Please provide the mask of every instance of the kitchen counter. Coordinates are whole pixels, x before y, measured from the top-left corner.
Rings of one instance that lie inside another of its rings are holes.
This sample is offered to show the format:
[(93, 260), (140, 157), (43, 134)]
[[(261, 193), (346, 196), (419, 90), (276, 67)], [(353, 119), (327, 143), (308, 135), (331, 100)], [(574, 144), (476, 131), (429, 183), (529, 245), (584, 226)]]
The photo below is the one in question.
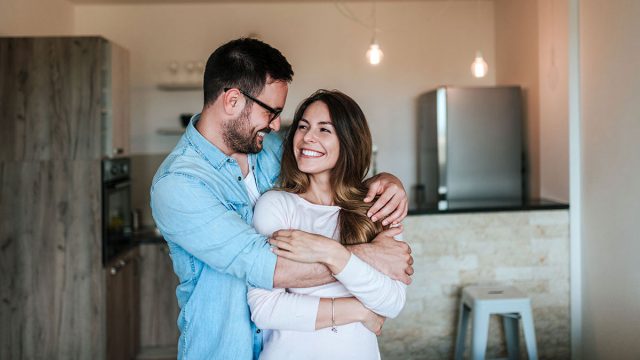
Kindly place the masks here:
[[(511, 285), (526, 293), (531, 299), (540, 359), (566, 359), (570, 357), (569, 304), (569, 213), (567, 204), (544, 202), (522, 204), (470, 204), (474, 206), (440, 211), (435, 210), (413, 211), (404, 221), (404, 239), (411, 245), (415, 271), (412, 284), (407, 288), (407, 303), (398, 318), (387, 321), (379, 341), (382, 357), (387, 360), (430, 359), (452, 359), (456, 333), (458, 309), (461, 289), (469, 285)], [(491, 322), (487, 358), (506, 357), (501, 325), (495, 317)]]
[(515, 200), (484, 200), (462, 201), (449, 201), (446, 209), (440, 209), (433, 207), (416, 207), (409, 209), (409, 215), (447, 214), (452, 213), (467, 213), (488, 212), (511, 211), (549, 210), (569, 209), (569, 204), (557, 202), (545, 199), (534, 199), (522, 200), (519, 199)]
[(166, 243), (163, 237), (157, 228), (150, 226), (145, 226), (137, 230), (133, 234), (133, 244), (147, 244)]

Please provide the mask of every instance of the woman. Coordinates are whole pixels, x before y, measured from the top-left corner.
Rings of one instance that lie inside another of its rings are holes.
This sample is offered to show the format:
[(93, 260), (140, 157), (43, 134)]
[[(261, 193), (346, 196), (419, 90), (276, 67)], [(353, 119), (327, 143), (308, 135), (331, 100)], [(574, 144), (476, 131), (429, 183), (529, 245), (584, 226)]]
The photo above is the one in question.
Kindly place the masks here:
[[(298, 108), (284, 146), (279, 190), (267, 192), (257, 202), (254, 212), (254, 226), (259, 232), (272, 237), (273, 251), (279, 256), (297, 261), (323, 263), (331, 270), (338, 282), (310, 288), (275, 289), (271, 291), (254, 288), (249, 291), (248, 298), (253, 320), (259, 328), (265, 329), (262, 359), (380, 359), (377, 341), (385, 317), (396, 317), (404, 305), (406, 286), (381, 274), (349, 252), (345, 246), (371, 241), (383, 228), (379, 222), (374, 223), (366, 215), (370, 205), (363, 202), (367, 192), (363, 182), (368, 170), (371, 156), (372, 140), (365, 117), (358, 105), (349, 96), (337, 91), (319, 90), (304, 101)], [(327, 237), (293, 241), (286, 231), (273, 233), (281, 229), (297, 229)], [(399, 233), (397, 229), (387, 231)]]

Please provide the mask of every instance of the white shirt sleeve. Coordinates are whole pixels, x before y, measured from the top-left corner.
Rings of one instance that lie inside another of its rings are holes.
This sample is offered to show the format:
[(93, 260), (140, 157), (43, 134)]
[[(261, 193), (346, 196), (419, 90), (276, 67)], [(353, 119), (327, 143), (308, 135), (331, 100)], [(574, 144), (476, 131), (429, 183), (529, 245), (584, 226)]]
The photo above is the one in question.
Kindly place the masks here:
[(315, 327), (320, 298), (312, 296), (290, 293), (285, 292), (285, 289), (279, 288), (268, 290), (257, 288), (250, 288), (248, 294), (248, 301), (251, 312), (251, 319), (259, 328), (264, 329), (292, 330), (301, 331), (316, 331)]
[[(303, 331), (314, 331), (320, 298), (307, 295), (288, 293), (283, 288), (275, 288), (271, 290), (250, 287), (247, 298), (251, 313), (251, 319), (259, 328), (266, 329), (292, 330)], [(263, 235), (270, 236), (275, 231), (288, 228), (288, 222), (286, 218), (286, 201), (282, 194), (276, 191), (269, 191), (259, 198), (254, 209), (253, 223), (256, 230)]]
[[(389, 318), (395, 318), (400, 312), (404, 306), (406, 301), (406, 285), (400, 281), (394, 280), (381, 273), (357, 257), (356, 255), (352, 254), (347, 264), (339, 274), (333, 276), (339, 281), (360, 301), (368, 308), (379, 315)], [(402, 237), (398, 236), (397, 240)]]

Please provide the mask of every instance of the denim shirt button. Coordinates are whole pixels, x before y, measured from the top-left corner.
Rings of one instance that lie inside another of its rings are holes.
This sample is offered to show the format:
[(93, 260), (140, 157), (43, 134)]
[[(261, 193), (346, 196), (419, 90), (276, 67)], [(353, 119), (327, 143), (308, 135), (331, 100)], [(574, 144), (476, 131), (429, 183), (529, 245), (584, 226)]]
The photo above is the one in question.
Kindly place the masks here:
[(257, 328), (256, 333), (260, 334), (258, 333), (261, 333), (261, 329), (258, 329)]
[(241, 176), (238, 176), (238, 181), (241, 181), (242, 180)]

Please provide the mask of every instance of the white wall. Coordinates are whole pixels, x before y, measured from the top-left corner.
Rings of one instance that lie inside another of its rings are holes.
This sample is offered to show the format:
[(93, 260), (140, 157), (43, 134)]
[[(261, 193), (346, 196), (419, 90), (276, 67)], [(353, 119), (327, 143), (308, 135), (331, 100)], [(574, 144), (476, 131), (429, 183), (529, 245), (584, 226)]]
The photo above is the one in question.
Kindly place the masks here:
[(495, 9), (496, 83), (500, 85), (520, 85), (523, 90), (525, 125), (525, 140), (528, 152), (529, 192), (531, 196), (536, 197), (540, 196), (540, 131), (539, 108), (538, 49), (538, 27), (537, 0), (530, 1), (495, 0)]
[[(474, 79), (469, 72), (476, 49), (481, 47), (490, 66), (494, 65), (493, 24), (493, 3), (489, 1), (438, 1), (430, 2), (395, 1), (378, 3), (378, 27), (382, 30), (378, 37), (386, 57), (378, 68), (367, 65), (364, 55), (372, 36), (370, 30), (342, 16), (332, 2), (250, 4), (112, 5), (76, 5), (76, 31), (80, 34), (101, 34), (128, 48), (131, 56), (132, 106), (132, 152), (137, 153), (167, 153), (177, 141), (177, 137), (156, 135), (156, 128), (175, 126), (180, 112), (198, 112), (201, 108), (202, 100), (200, 91), (165, 92), (155, 89), (170, 61), (205, 60), (214, 49), (228, 40), (253, 33), (282, 51), (292, 64), (295, 72), (284, 114), (285, 118), (291, 118), (296, 105), (317, 88), (337, 88), (354, 97), (362, 107), (371, 125), (374, 141), (379, 147), (379, 169), (397, 174), (408, 187), (415, 183), (415, 126), (416, 100), (419, 94), (441, 84), (462, 85), (493, 85), (495, 72), (491, 71), (485, 79)], [(349, 8), (364, 21), (370, 21), (371, 7), (370, 2), (348, 3)]]
[(522, 86), (524, 95), (529, 176), (530, 195), (565, 202), (569, 201), (568, 96), (568, 0), (529, 0), (525, 1), (503, 0), (495, 0), (495, 24), (496, 84), (507, 85), (517, 84)]
[(569, 157), (568, 82), (568, 0), (538, 0), (538, 31), (539, 121), (539, 155), (540, 171), (539, 176), (540, 196), (549, 199), (565, 202), (569, 202)]
[(74, 12), (72, 4), (65, 0), (2, 0), (0, 3), (0, 36), (28, 36), (51, 35), (69, 35), (73, 34), (74, 28)]
[(582, 349), (584, 359), (640, 359), (640, 268), (638, 259), (640, 252), (640, 79), (637, 72), (640, 61), (640, 42), (637, 37), (640, 32), (640, 2), (635, 0), (602, 1), (598, 0), (581, 0), (580, 4), (581, 120), (582, 171), (581, 176), (582, 188), (583, 318)]

